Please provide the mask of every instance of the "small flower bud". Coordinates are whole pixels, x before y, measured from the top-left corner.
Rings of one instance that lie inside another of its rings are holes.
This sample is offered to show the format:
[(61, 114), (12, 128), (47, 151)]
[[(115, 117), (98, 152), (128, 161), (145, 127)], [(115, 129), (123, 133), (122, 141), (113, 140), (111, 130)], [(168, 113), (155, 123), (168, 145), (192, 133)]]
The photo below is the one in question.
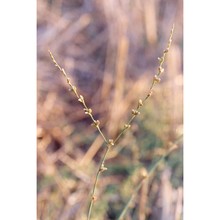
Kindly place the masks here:
[(127, 124), (125, 124), (124, 127), (125, 128), (127, 129), (131, 127), (131, 125)]
[(136, 115), (140, 114), (140, 112), (134, 109), (132, 109), (132, 114), (136, 116)]
[(158, 83), (162, 80), (156, 75), (154, 77), (154, 81)]
[(114, 142), (113, 139), (109, 139), (109, 141), (108, 141), (110, 145), (110, 146), (114, 146)]
[(169, 49), (168, 51), (168, 48), (164, 50), (164, 53), (168, 53)]
[(146, 178), (148, 175), (148, 173), (146, 169), (144, 168), (143, 168), (140, 170), (140, 174), (142, 178)]
[(95, 120), (97, 121), (93, 121), (95, 122), (91, 125), (95, 125), (93, 126), (98, 127), (100, 125), (100, 121), (99, 120)]
[(103, 172), (108, 169), (104, 166), (103, 162), (99, 170), (101, 172)]
[(70, 78), (68, 78), (66, 79), (68, 84), (70, 84)]
[(93, 194), (92, 199), (94, 201), (98, 200), (97, 199)]
[(158, 68), (159, 72), (159, 73), (163, 73), (164, 72), (164, 68), (161, 67), (161, 66)]
[(88, 109), (84, 108), (85, 114), (91, 114), (92, 113), (92, 109)]
[(153, 93), (152, 89), (148, 94), (149, 96), (150, 97)]
[(150, 97), (153, 93), (153, 92), (154, 91), (150, 90), (147, 95), (145, 99), (145, 100)]
[(84, 102), (84, 97), (81, 95), (80, 94), (78, 101), (82, 103)]
[(75, 93), (76, 93), (76, 89), (77, 90), (75, 86), (72, 87), (72, 88)]
[(143, 102), (140, 98), (138, 104), (140, 105), (138, 106), (143, 106)]
[(165, 60), (164, 59), (163, 57), (158, 57), (159, 63), (161, 63)]
[(89, 115), (90, 114), (92, 113), (92, 109), (90, 107), (88, 110)]

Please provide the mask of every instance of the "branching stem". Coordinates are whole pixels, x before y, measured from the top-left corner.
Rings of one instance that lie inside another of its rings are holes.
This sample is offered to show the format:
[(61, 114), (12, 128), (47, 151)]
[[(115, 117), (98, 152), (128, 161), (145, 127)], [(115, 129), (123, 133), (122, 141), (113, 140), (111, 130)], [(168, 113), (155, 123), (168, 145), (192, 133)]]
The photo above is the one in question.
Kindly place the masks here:
[[(154, 86), (161, 81), (160, 80), (159, 76), (164, 72), (164, 70), (162, 66), (164, 62), (166, 55), (167, 54), (169, 50), (171, 45), (174, 28), (174, 24), (173, 26), (170, 35), (167, 47), (163, 52), (163, 54), (159, 59), (158, 57), (159, 63), (158, 71), (157, 73), (153, 78), (152, 83), (146, 97), (145, 97), (143, 101), (140, 99), (136, 108), (137, 109), (132, 109), (132, 115), (127, 124), (124, 125), (124, 127), (115, 139), (115, 140), (110, 139), (108, 140), (101, 130), (99, 120), (95, 120), (95, 119), (92, 113), (92, 109), (88, 107), (85, 101), (83, 96), (78, 94), (77, 89), (76, 87), (72, 85), (70, 79), (64, 69), (58, 64), (50, 50), (49, 51), (50, 56), (52, 60), (55, 65), (65, 77), (68, 85), (69, 85), (69, 90), (72, 91), (84, 108), (84, 110), (85, 114), (89, 115), (92, 121), (94, 126), (95, 126), (102, 137), (106, 145), (106, 148), (102, 158), (96, 174), (95, 181), (93, 186), (92, 191), (87, 220), (90, 220), (91, 215), (94, 202), (96, 201), (95, 192), (97, 187), (98, 181), (100, 174), (106, 170), (108, 170), (107, 169), (104, 164), (108, 154), (112, 146), (114, 146), (125, 132), (125, 131), (131, 127), (131, 124), (135, 117), (140, 114), (139, 110), (147, 100), (152, 94)], [(137, 187), (134, 192), (136, 194), (140, 188), (142, 184), (142, 180), (139, 185)], [(126, 211), (128, 207), (126, 206)], [(133, 196), (131, 199), (132, 200)]]

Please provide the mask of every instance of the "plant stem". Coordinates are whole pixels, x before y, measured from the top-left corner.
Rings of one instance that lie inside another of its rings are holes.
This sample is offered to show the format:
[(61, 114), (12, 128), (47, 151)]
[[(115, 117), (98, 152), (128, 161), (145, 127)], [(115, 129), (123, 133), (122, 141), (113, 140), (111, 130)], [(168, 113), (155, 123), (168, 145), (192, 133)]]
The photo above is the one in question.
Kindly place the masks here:
[(122, 211), (118, 219), (118, 220), (122, 220), (122, 219), (125, 215), (127, 211), (128, 210), (131, 203), (140, 189), (143, 183), (146, 178), (143, 178), (136, 187), (133, 192), (131, 196), (126, 205)]
[[(143, 106), (143, 102), (144, 102), (152, 95), (152, 91), (155, 84), (161, 81), (160, 80), (159, 76), (164, 70), (162, 67), (163, 64), (167, 53), (169, 51), (172, 40), (173, 33), (174, 29), (174, 24), (170, 35), (170, 36), (168, 44), (166, 50), (163, 51), (163, 55), (159, 59), (159, 65), (157, 74), (154, 77), (148, 93), (144, 100), (139, 100), (138, 104), (136, 108), (132, 110), (132, 115), (128, 122), (121, 131), (115, 139), (116, 140), (107, 140), (105, 136), (101, 130), (99, 124), (101, 123), (97, 120), (95, 120), (92, 114), (92, 109), (88, 108), (86, 104), (83, 96), (78, 94), (77, 89), (76, 87), (72, 85), (70, 79), (67, 75), (64, 69), (59, 66), (50, 50), (49, 53), (52, 60), (55, 65), (65, 77), (70, 88), (70, 89), (78, 99), (78, 101), (82, 104), (84, 108), (85, 114), (88, 114), (93, 122), (93, 123), (99, 132), (103, 139), (106, 144), (106, 147), (105, 152), (101, 160), (98, 170), (96, 174), (95, 181), (93, 186), (91, 199), (89, 207), (88, 215), (87, 220), (90, 220), (91, 215), (93, 206), (95, 199), (95, 193), (100, 173), (108, 169), (104, 166), (104, 164), (107, 156), (110, 150), (111, 146), (115, 145), (123, 134), (130, 126), (132, 122), (139, 113), (140, 115), (139, 109)], [(142, 184), (142, 180), (141, 182), (138, 186), (135, 191), (137, 193)]]
[(91, 200), (90, 202), (88, 215), (87, 219), (89, 220), (91, 216), (92, 210), (93, 205), (96, 198), (95, 197), (95, 193), (99, 177), (100, 174), (106, 170), (108, 169), (104, 166), (104, 165), (106, 157), (110, 149), (110, 145), (108, 145), (105, 150), (105, 152), (101, 160), (98, 170), (96, 174), (96, 176), (92, 191)]
[[(163, 65), (164, 62), (167, 54), (169, 52), (172, 40), (174, 29), (174, 23), (173, 25), (170, 34), (168, 42), (167, 47), (163, 52), (162, 56), (158, 58), (159, 62), (159, 66), (158, 69), (157, 74), (153, 77), (151, 85), (146, 97), (145, 97), (143, 101), (140, 99), (136, 108), (135, 111), (138, 111), (143, 105), (143, 103), (147, 101), (147, 100), (152, 94), (154, 86), (159, 82), (160, 82), (160, 80), (159, 76), (164, 72)], [(125, 132), (129, 127), (130, 129), (130, 125), (137, 115), (141, 113), (139, 111), (138, 114), (133, 114), (129, 120), (128, 122), (115, 139), (114, 142), (115, 145), (116, 143)], [(141, 104), (140, 102), (141, 100)]]
[(55, 65), (60, 71), (64, 76), (65, 77), (70, 88), (70, 92), (71, 90), (77, 98), (79, 102), (83, 105), (85, 113), (85, 114), (89, 115), (95, 126), (99, 132), (103, 139), (106, 144), (108, 144), (108, 142), (100, 128), (99, 123), (99, 121), (94, 119), (94, 116), (92, 114), (92, 110), (89, 108), (88, 108), (86, 104), (83, 96), (78, 94), (77, 89), (75, 86), (73, 86), (70, 80), (70, 79), (64, 69), (58, 64), (53, 55), (51, 51), (49, 49), (48, 51), (52, 60)]
[[(149, 178), (150, 179), (157, 168), (166, 157), (172, 152), (178, 148), (176, 144), (182, 139), (183, 135), (182, 135), (177, 138), (177, 139), (173, 144), (171, 148), (169, 149), (167, 153), (162, 156), (154, 165), (150, 170), (147, 177), (149, 182)], [(122, 220), (122, 219), (125, 215), (128, 210), (131, 203), (133, 201), (141, 187), (143, 183), (146, 178), (143, 178), (135, 188), (130, 198), (123, 209), (118, 219), (118, 220)]]

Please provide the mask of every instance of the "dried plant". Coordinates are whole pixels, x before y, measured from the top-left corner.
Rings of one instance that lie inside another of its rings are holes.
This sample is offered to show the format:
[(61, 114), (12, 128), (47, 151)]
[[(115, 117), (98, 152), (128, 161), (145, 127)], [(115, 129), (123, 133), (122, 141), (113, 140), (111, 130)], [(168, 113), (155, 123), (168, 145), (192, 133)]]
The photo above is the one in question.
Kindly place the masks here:
[[(90, 117), (92, 121), (92, 125), (95, 126), (98, 131), (103, 139), (105, 143), (106, 147), (100, 162), (98, 169), (96, 173), (95, 180), (92, 188), (91, 197), (88, 210), (87, 220), (91, 218), (94, 203), (96, 200), (96, 190), (99, 178), (101, 173), (107, 170), (107, 167), (105, 166), (105, 162), (109, 152), (113, 146), (115, 146), (123, 134), (130, 128), (133, 121), (140, 113), (140, 109), (153, 93), (153, 87), (161, 81), (160, 77), (164, 70), (163, 66), (166, 56), (170, 49), (171, 44), (174, 30), (174, 24), (170, 33), (170, 34), (167, 46), (163, 52), (162, 56), (158, 58), (159, 64), (157, 72), (154, 76), (150, 87), (144, 99), (139, 99), (136, 108), (131, 110), (131, 116), (127, 123), (125, 123), (123, 128), (116, 137), (115, 139), (111, 139), (107, 138), (105, 134), (101, 130), (100, 125), (100, 121), (94, 118), (92, 109), (87, 105), (83, 95), (79, 94), (77, 90), (77, 87), (72, 84), (71, 80), (65, 70), (58, 64), (50, 50), (49, 51), (50, 56), (52, 60), (55, 65), (64, 76), (69, 87), (69, 91), (71, 91), (76, 97), (83, 107), (84, 113)], [(144, 181), (150, 177), (156, 168), (163, 158), (169, 154), (174, 148), (171, 148), (166, 155), (164, 155), (148, 173), (145, 169), (141, 171), (141, 179), (139, 183), (134, 190), (132, 195), (128, 202), (122, 211), (118, 219), (122, 219), (129, 207), (129, 205), (141, 187)]]

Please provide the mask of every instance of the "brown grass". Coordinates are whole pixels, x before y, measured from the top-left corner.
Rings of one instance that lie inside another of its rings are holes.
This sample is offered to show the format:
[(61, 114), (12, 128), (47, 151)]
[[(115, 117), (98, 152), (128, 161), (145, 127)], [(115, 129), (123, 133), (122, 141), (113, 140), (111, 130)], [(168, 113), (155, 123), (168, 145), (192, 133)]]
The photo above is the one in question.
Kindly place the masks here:
[[(103, 151), (102, 145), (103, 141), (98, 137), (94, 128), (90, 126), (90, 122), (72, 96), (66, 89), (66, 82), (56, 72), (54, 67), (50, 63), (47, 51), (48, 47), (59, 57), (60, 61), (79, 87), (79, 93), (84, 95), (95, 116), (101, 121), (101, 127), (108, 136), (114, 137), (127, 119), (127, 113), (136, 103), (137, 98), (146, 93), (149, 87), (152, 74), (154, 75), (157, 64), (155, 59), (160, 55), (168, 37), (170, 25), (175, 21), (175, 37), (165, 67), (166, 73), (160, 86), (156, 88), (155, 95), (143, 111), (142, 120), (137, 120), (132, 128), (118, 146), (110, 153), (107, 162), (108, 166), (120, 164), (119, 168), (110, 166), (108, 174), (102, 176), (98, 185), (98, 196), (105, 195), (95, 206), (96, 219), (113, 219), (110, 209), (117, 213), (117, 205), (121, 210), (131, 193), (131, 189), (134, 184), (128, 184), (128, 190), (122, 193), (119, 183), (125, 184), (136, 173), (125, 167), (138, 167), (141, 163), (149, 167), (154, 158), (162, 156), (166, 151), (166, 147), (169, 141), (174, 141), (182, 131), (182, 16), (182, 1), (158, 1), (155, 5), (154, 1), (146, 1), (150, 4), (143, 4), (144, 0), (134, 1), (129, 5), (126, 1), (110, 1), (106, 2), (94, 1), (90, 6), (89, 1), (52, 1), (51, 5), (46, 1), (39, 0), (38, 5), (38, 219), (85, 219), (88, 205), (88, 196), (94, 180), (94, 173)], [(149, 202), (145, 197), (136, 199), (132, 211), (127, 214), (132, 219), (143, 218), (143, 211), (145, 206), (148, 218), (160, 219), (165, 212), (161, 211), (160, 200), (169, 201), (167, 194), (160, 191), (166, 183), (156, 175), (149, 187), (148, 196)], [(173, 202), (174, 206), (172, 214), (173, 218), (178, 219), (182, 212), (182, 186), (178, 185), (176, 189), (171, 183), (170, 189), (175, 198)], [(150, 145), (144, 138), (155, 133), (162, 143), (150, 150), (143, 150), (143, 146)], [(171, 167), (171, 174), (181, 176), (173, 165)], [(145, 12), (150, 8), (151, 14)], [(168, 165), (162, 165), (161, 170)], [(128, 173), (122, 170), (126, 168)]]

